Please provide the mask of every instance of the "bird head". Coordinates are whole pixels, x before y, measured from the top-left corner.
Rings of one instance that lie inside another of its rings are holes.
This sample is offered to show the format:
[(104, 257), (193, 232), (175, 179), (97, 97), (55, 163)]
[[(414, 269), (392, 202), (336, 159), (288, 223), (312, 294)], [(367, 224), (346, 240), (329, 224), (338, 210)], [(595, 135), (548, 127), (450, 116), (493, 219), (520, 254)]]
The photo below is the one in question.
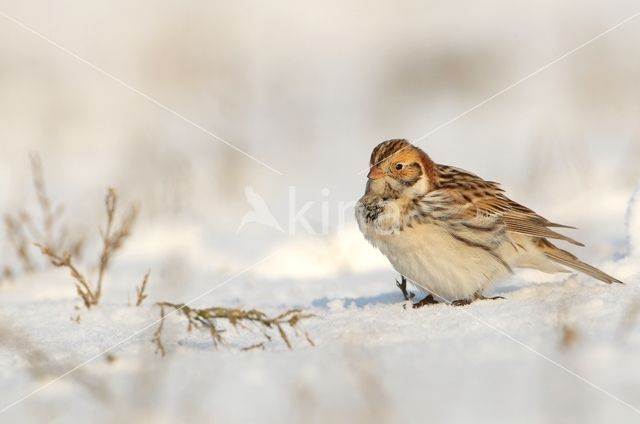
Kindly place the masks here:
[(379, 195), (394, 197), (407, 196), (411, 198), (422, 196), (431, 190), (436, 182), (436, 175), (435, 164), (424, 151), (403, 139), (395, 139), (382, 142), (374, 148), (370, 160), (370, 170), (368, 175), (367, 192), (372, 192)]

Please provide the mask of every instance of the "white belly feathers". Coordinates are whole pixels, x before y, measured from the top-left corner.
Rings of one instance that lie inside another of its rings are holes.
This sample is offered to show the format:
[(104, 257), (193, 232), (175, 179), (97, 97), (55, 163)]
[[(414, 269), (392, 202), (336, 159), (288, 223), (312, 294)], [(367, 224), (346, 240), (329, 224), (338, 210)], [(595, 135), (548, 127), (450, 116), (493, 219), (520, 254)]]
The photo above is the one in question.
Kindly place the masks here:
[(402, 231), (399, 225), (389, 226), (390, 216), (386, 215), (386, 221), (371, 220), (367, 221), (362, 205), (358, 204), (356, 215), (360, 228), (366, 238), (386, 256), (397, 271), (435, 296), (443, 297), (449, 301), (470, 298), (474, 293), (484, 290), (494, 282), (509, 275), (509, 270), (489, 252), (480, 248), (471, 246), (455, 238), (442, 226), (430, 222), (411, 226), (403, 226)]

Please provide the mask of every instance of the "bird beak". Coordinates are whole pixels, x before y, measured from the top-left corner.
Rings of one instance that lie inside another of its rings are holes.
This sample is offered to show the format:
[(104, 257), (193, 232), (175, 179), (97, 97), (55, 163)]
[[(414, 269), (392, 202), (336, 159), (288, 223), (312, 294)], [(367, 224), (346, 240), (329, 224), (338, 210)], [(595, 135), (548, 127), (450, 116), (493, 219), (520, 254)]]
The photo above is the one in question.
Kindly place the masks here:
[(375, 165), (371, 167), (369, 172), (367, 176), (368, 179), (373, 180), (379, 179), (384, 177), (384, 174), (380, 167), (376, 165)]

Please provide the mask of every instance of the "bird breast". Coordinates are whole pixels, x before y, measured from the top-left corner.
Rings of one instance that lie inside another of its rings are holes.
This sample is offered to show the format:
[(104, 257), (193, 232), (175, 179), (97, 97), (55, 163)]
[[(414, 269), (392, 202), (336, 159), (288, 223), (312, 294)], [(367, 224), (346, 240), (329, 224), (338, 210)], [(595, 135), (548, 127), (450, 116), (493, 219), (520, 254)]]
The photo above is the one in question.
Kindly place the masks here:
[(465, 299), (484, 289), (497, 280), (509, 274), (511, 268), (498, 256), (500, 233), (474, 230), (452, 220), (434, 219), (417, 212), (407, 213), (403, 205), (396, 200), (371, 199), (366, 196), (356, 206), (356, 215), (359, 226), (366, 239), (381, 251), (389, 260), (396, 270), (424, 289), (435, 295), (450, 300)]

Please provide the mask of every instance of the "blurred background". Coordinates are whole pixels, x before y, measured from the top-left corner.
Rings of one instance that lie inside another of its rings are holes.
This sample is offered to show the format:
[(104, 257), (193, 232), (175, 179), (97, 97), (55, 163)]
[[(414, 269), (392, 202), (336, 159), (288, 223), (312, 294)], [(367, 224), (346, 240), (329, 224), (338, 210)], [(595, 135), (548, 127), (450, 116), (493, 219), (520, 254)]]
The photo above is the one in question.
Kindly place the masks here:
[[(627, 309), (637, 311), (637, 257), (627, 258), (626, 206), (640, 180), (640, 15), (448, 125), (443, 124), (640, 11), (636, 1), (512, 0), (283, 1), (69, 1), (0, 0), (0, 215), (17, 217), (25, 210), (39, 223), (39, 207), (33, 188), (29, 155), (39, 154), (50, 199), (65, 206), (63, 220), (71, 239), (86, 239), (82, 268), (91, 272), (100, 249), (98, 225), (104, 226), (104, 198), (107, 186), (118, 188), (123, 206), (136, 201), (141, 212), (132, 236), (106, 276), (104, 303), (89, 312), (80, 307), (67, 271), (49, 268), (29, 242), (37, 273), (24, 273), (5, 225), (0, 228), (0, 271), (10, 268), (15, 276), (0, 283), (0, 339), (30, 338), (34, 345), (15, 351), (0, 342), (0, 391), (10, 403), (137, 331), (135, 339), (10, 411), (14, 420), (77, 420), (171, 422), (162, 412), (169, 408), (180, 421), (191, 415), (200, 421), (323, 422), (391, 422), (429, 419), (464, 422), (621, 422), (633, 412), (456, 309), (404, 310), (391, 265), (360, 236), (351, 207), (364, 191), (369, 155), (376, 144), (391, 137), (415, 140), (437, 162), (460, 167), (502, 184), (510, 196), (551, 220), (580, 227), (568, 235), (587, 244), (579, 255), (630, 283), (613, 289), (585, 278), (515, 277), (501, 286), (509, 301), (474, 305), (473, 313), (634, 405), (640, 404), (637, 358), (640, 333), (629, 330), (628, 343), (614, 335)], [(148, 323), (158, 318), (157, 301), (185, 302), (267, 257), (265, 261), (198, 304), (262, 309), (274, 314), (296, 306), (318, 315), (306, 328), (318, 346), (313, 348), (297, 339), (293, 353), (275, 343), (265, 351), (237, 352), (254, 339), (241, 333), (236, 346), (213, 353), (208, 334), (186, 332), (179, 318), (167, 324), (167, 359), (154, 355)], [(131, 305), (136, 284), (151, 269), (149, 298), (141, 309)], [(277, 226), (242, 221), (258, 204), (272, 212)], [(76, 384), (83, 378), (111, 391), (115, 400), (106, 401)], [(52, 365), (46, 377), (31, 378), (35, 366), (47, 354)], [(260, 164), (217, 139), (223, 139), (267, 165)]]
[[(158, 248), (170, 255), (188, 246), (222, 265), (251, 263), (277, 246), (292, 245), (300, 270), (387, 268), (386, 262), (363, 242), (355, 229), (352, 212), (340, 213), (337, 204), (356, 200), (363, 193), (369, 152), (381, 140), (403, 137), (414, 140), (635, 13), (638, 5), (632, 1), (605, 2), (507, 1), (426, 1), (232, 2), (47, 2), (2, 0), (0, 11), (61, 46), (57, 48), (4, 16), (0, 18), (0, 166), (0, 206), (3, 212), (33, 205), (28, 154), (36, 151), (41, 156), (51, 197), (66, 205), (72, 228), (92, 232), (102, 213), (101, 203), (106, 186), (118, 187), (123, 197), (141, 202), (141, 224), (138, 254), (157, 257)], [(633, 20), (419, 142), (436, 162), (458, 166), (502, 183), (512, 197), (553, 220), (581, 227), (573, 236), (591, 246), (582, 255), (596, 261), (625, 253), (625, 206), (640, 176), (640, 84), (640, 57), (636, 53), (640, 24)], [(306, 215), (320, 233), (321, 201), (329, 202), (330, 225), (328, 237), (308, 237), (305, 231), (295, 231), (294, 237), (251, 223), (236, 234), (242, 215), (251, 209), (244, 195), (249, 185), (263, 198), (285, 230), (292, 206), (288, 187), (295, 187), (297, 210), (307, 201), (316, 201)], [(118, 79), (281, 172), (276, 174), (114, 80)], [(342, 257), (337, 265), (318, 264), (318, 251), (328, 247)], [(300, 255), (299, 243), (317, 244), (311, 255)], [(279, 265), (269, 269), (276, 274), (290, 272)], [(11, 257), (7, 246), (1, 246), (2, 257)], [(346, 227), (339, 224), (338, 215), (346, 215)]]

